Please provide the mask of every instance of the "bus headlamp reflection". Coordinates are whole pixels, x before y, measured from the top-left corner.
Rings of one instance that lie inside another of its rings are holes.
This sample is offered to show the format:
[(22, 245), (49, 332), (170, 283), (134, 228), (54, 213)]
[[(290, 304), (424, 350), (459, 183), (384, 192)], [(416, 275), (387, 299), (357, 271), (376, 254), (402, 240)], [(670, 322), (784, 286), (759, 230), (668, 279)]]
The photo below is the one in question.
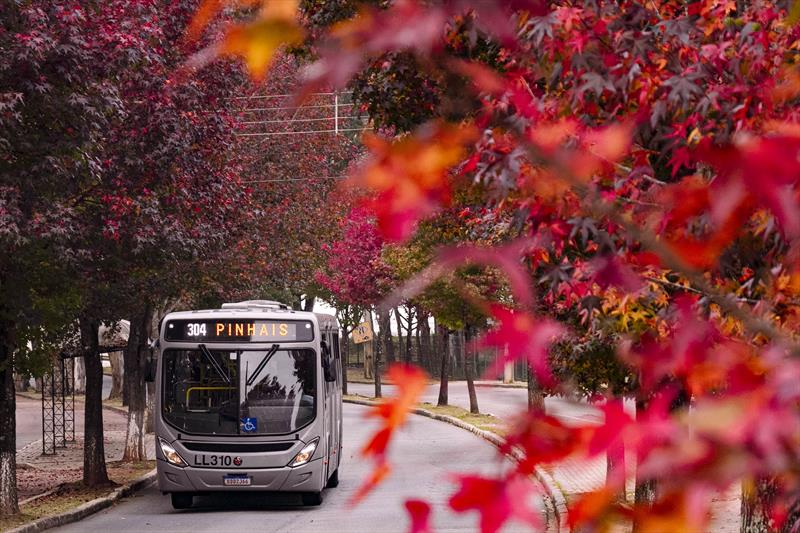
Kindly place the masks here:
[(162, 452), (164, 456), (168, 462), (177, 466), (183, 467), (187, 466), (187, 464), (173, 447), (168, 443), (162, 439), (158, 437), (159, 444)]
[(293, 460), (288, 466), (293, 467), (301, 466), (309, 462), (313, 456), (316, 448), (320, 438), (316, 438), (300, 450)]

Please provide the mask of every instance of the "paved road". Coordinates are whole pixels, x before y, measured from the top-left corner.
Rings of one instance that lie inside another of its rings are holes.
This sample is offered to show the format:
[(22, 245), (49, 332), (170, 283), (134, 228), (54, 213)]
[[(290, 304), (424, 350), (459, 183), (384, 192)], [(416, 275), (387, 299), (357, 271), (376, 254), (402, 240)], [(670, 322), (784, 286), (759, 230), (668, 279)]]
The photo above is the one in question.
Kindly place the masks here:
[(18, 450), (31, 442), (42, 438), (42, 405), (40, 400), (33, 400), (17, 395), (16, 398), (16, 449)]
[[(527, 408), (527, 390), (522, 388), (498, 387), (478, 387), (476, 391), (479, 408), (482, 413), (491, 414), (506, 420), (510, 420)], [(602, 422), (602, 416), (596, 408), (588, 404), (555, 397), (547, 397), (545, 403), (547, 412), (557, 417), (567, 424), (584, 424), (588, 422), (598, 423)], [(469, 398), (465, 381), (450, 382), (448, 389), (448, 404), (469, 409)], [(374, 384), (348, 383), (348, 392), (372, 397), (374, 393)], [(436, 403), (438, 399), (439, 384), (427, 386), (422, 396), (422, 402)], [(382, 385), (383, 394), (393, 394), (394, 387), (390, 385)]]
[[(490, 474), (505, 466), (491, 445), (462, 429), (414, 415), (390, 450), (390, 459), (396, 465), (392, 475), (359, 506), (349, 509), (346, 503), (370, 470), (370, 465), (358, 457), (358, 451), (374, 429), (374, 421), (363, 418), (367, 408), (346, 403), (344, 410), (344, 460), (339, 488), (325, 490), (323, 506), (315, 508), (298, 507), (296, 497), (289, 495), (234, 495), (200, 498), (201, 508), (178, 512), (172, 509), (168, 498), (152, 487), (97, 515), (58, 530), (66, 532), (137, 532), (141, 531), (166, 532), (239, 532), (259, 531), (282, 532), (403, 532), (408, 530), (408, 520), (402, 504), (406, 498), (422, 498), (432, 502), (434, 528), (437, 532), (458, 531), (476, 531), (477, 515), (455, 515), (447, 510), (446, 502), (454, 487), (447, 476), (457, 468), (451, 463), (457, 458), (459, 471)], [(516, 531), (513, 527), (503, 531)]]

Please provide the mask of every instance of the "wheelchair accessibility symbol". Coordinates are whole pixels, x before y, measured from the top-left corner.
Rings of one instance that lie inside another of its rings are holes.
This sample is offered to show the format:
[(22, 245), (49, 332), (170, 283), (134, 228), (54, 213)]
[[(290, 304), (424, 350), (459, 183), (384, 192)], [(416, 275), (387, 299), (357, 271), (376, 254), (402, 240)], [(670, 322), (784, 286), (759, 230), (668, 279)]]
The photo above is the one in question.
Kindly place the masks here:
[(241, 427), (242, 431), (248, 433), (257, 431), (257, 418), (253, 417), (246, 417), (241, 419)]

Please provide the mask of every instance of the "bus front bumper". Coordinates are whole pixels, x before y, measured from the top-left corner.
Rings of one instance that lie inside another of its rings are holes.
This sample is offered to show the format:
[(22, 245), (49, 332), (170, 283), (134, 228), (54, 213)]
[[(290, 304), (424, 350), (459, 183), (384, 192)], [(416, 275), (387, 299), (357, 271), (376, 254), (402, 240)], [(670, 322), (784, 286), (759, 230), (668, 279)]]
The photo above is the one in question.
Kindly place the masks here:
[[(322, 459), (316, 459), (303, 466), (293, 468), (285, 467), (247, 470), (187, 467), (181, 468), (159, 459), (157, 463), (159, 490), (165, 493), (184, 492), (249, 491), (313, 492), (320, 492), (324, 487), (324, 465)], [(226, 476), (244, 476), (250, 479), (250, 485), (236, 486), (225, 485), (224, 480)]]

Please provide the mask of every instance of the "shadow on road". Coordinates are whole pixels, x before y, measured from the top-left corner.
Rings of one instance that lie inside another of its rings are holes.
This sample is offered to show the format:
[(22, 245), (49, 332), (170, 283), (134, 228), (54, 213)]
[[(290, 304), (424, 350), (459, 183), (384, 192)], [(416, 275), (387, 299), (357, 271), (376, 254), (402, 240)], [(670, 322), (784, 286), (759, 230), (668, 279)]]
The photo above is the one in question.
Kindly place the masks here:
[(302, 505), (300, 493), (250, 492), (242, 492), (238, 493), (213, 493), (195, 497), (192, 509), (177, 511), (183, 514), (225, 511), (239, 511), (243, 510), (252, 511), (293, 511), (312, 510), (316, 507)]

